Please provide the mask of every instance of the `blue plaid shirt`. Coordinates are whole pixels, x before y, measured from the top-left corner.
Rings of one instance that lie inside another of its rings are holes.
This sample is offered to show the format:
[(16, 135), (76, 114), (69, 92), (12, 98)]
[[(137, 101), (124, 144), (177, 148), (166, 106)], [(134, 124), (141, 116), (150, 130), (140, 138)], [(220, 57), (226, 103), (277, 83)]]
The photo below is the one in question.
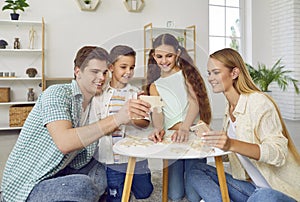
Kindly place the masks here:
[(65, 155), (57, 148), (45, 126), (48, 123), (59, 120), (67, 120), (71, 122), (73, 127), (79, 127), (81, 115), (82, 97), (83, 97), (76, 81), (74, 80), (69, 84), (52, 85), (48, 88), (40, 95), (38, 100), (28, 117), (22, 129), (18, 139), (9, 157), (3, 174), (3, 178), (1, 187), (5, 201), (13, 202), (14, 201), (25, 201), (33, 188), (37, 184), (41, 181), (52, 176), (65, 167), (68, 161), (70, 167), (79, 168), (87, 164), (92, 158), (97, 142), (90, 145), (84, 149), (80, 150), (74, 159), (72, 161), (70, 153)]

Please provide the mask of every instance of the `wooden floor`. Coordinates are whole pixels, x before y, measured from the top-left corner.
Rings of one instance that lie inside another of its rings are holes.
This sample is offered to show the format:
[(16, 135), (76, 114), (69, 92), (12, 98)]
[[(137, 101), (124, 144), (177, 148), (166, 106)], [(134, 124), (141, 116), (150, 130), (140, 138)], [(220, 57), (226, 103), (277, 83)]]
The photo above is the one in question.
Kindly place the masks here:
[[(19, 131), (0, 131), (0, 181), (2, 181), (2, 177), (4, 166), (9, 154), (11, 151), (17, 139)], [(143, 200), (138, 200), (141, 201), (146, 201), (144, 202), (151, 201), (161, 201), (161, 187), (160, 189), (161, 183), (160, 185), (161, 179), (161, 173), (160, 171), (162, 167), (161, 162), (163, 161), (155, 159), (149, 159), (149, 166), (153, 173), (153, 183), (155, 187), (155, 189), (153, 193), (149, 199)], [(299, 135), (300, 127), (300, 121), (294, 121), (286, 120), (286, 124), (292, 138), (298, 150), (299, 152), (300, 150), (300, 133)], [(222, 129), (221, 128), (222, 120), (214, 120), (212, 123), (212, 128), (216, 130)], [(131, 197), (130, 201), (133, 202), (138, 201), (133, 197)], [(180, 202), (185, 202), (188, 200), (184, 199)]]

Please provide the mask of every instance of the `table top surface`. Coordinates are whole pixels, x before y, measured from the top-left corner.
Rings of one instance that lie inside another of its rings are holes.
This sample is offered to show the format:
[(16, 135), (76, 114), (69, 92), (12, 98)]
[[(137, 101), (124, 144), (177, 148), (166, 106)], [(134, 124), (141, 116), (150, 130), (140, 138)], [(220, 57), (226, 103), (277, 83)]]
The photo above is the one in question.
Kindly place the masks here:
[(203, 158), (207, 157), (222, 156), (231, 152), (225, 152), (217, 148), (210, 147), (204, 146), (200, 138), (195, 135), (194, 133), (190, 133), (189, 140), (183, 143), (176, 143), (171, 141), (171, 135), (175, 132), (171, 130), (166, 131), (166, 133), (162, 142), (156, 143), (148, 139), (148, 135), (150, 134), (150, 130), (130, 132), (126, 134), (125, 138), (117, 142), (113, 147), (114, 152), (122, 155), (134, 157), (148, 158), (171, 159), (184, 159)]

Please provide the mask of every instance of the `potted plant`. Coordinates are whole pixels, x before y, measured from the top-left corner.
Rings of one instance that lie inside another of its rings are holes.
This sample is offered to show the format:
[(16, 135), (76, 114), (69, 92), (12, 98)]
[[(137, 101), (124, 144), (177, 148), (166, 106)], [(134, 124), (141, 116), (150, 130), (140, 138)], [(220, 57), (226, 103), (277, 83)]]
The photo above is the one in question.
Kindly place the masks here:
[(25, 7), (29, 7), (29, 4), (25, 1), (27, 0), (5, 0), (5, 3), (3, 7), (2, 6), (2, 11), (7, 10), (12, 10), (11, 17), (12, 20), (18, 20), (19, 18), (19, 13), (17, 13), (17, 10), (25, 11), (24, 10)]
[(177, 39), (180, 45), (183, 46), (184, 44), (183, 45), (184, 41), (184, 37), (180, 36), (178, 36)]
[(84, 4), (86, 8), (90, 8), (91, 6), (91, 0), (83, 0)]
[(296, 93), (299, 94), (299, 89), (297, 85), (298, 81), (290, 76), (288, 74), (292, 72), (292, 71), (284, 69), (285, 65), (281, 65), (281, 59), (280, 59), (276, 61), (276, 62), (271, 68), (267, 68), (265, 64), (258, 63), (258, 69), (256, 69), (250, 65), (246, 63), (246, 65), (253, 80), (255, 84), (257, 84), (260, 89), (265, 92), (270, 92), (269, 87), (269, 86), (272, 82), (276, 82), (281, 90), (285, 91), (287, 88), (290, 81), (293, 85)]

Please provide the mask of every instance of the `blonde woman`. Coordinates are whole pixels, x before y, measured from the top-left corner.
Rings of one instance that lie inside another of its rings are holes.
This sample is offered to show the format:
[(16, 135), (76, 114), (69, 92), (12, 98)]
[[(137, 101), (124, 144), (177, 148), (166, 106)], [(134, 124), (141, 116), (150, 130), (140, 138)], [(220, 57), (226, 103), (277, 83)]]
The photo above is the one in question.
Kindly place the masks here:
[[(233, 152), (229, 156), (232, 174), (226, 174), (227, 183), (230, 199), (233, 201), (300, 201), (300, 157), (290, 137), (277, 105), (272, 98), (258, 89), (253, 82), (242, 58), (238, 52), (232, 49), (227, 48), (217, 51), (210, 55), (208, 63), (208, 80), (212, 87), (214, 93), (223, 93), (227, 100), (227, 105), (223, 127), (223, 131), (212, 131), (200, 134), (205, 144), (212, 145), (223, 150)], [(215, 168), (203, 163), (197, 163), (188, 174), (188, 180), (195, 190), (206, 202), (213, 201), (221, 201), (221, 195), (219, 189), (217, 176)]]

